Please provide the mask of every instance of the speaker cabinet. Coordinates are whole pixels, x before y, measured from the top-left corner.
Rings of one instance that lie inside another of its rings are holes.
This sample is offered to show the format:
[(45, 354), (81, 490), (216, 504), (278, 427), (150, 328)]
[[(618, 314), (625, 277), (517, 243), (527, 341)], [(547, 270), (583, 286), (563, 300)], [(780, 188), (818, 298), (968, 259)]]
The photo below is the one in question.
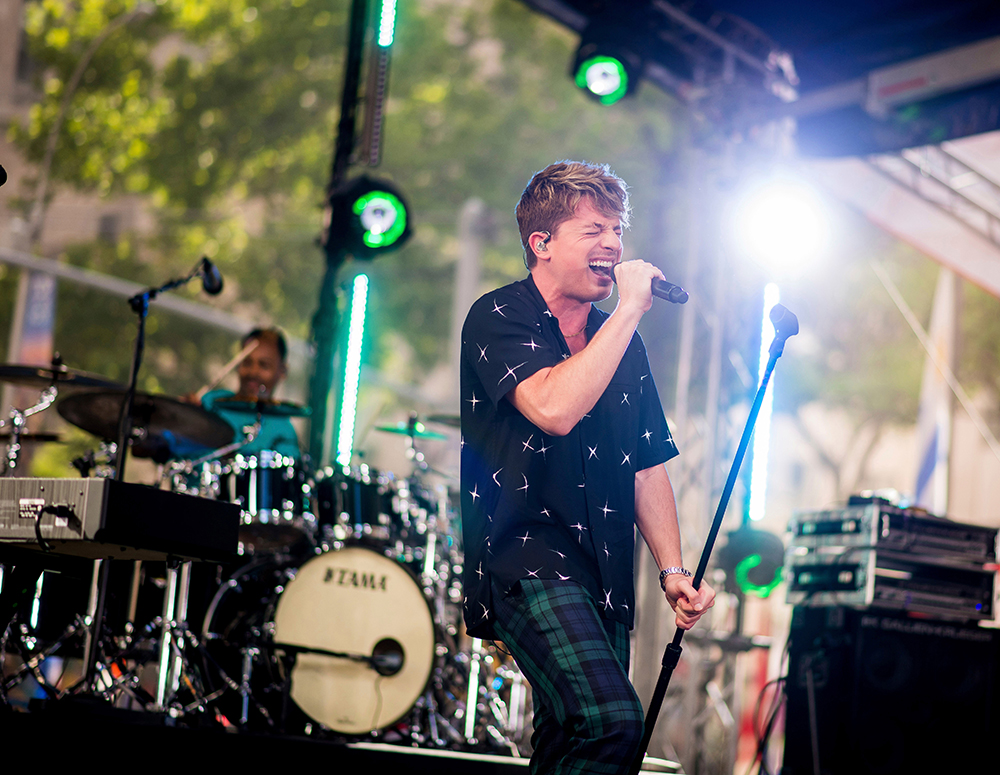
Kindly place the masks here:
[(994, 692), (997, 682), (999, 636), (995, 630), (968, 625), (844, 608), (799, 608), (793, 612), (786, 686), (786, 715), (783, 775), (912, 775), (916, 773), (944, 772), (962, 775), (984, 772), (983, 762), (992, 759), (989, 769), (1000, 766), (993, 757), (1000, 727)]

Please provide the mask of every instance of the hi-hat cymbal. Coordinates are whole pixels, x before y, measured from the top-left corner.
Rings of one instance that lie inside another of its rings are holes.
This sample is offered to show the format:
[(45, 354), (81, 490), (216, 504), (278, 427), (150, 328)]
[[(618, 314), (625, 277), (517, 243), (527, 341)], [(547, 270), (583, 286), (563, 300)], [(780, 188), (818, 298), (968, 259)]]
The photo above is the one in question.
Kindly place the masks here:
[(213, 403), (213, 407), (217, 409), (275, 416), (296, 417), (305, 417), (311, 414), (310, 407), (290, 402), (274, 401), (245, 401), (233, 398), (217, 398)]
[(374, 430), (401, 435), (405, 435), (415, 439), (434, 439), (443, 440), (448, 438), (446, 435), (439, 433), (427, 430), (423, 423), (412, 421), (410, 422), (401, 422), (394, 425), (384, 426), (376, 426)]
[(21, 386), (43, 388), (53, 385), (60, 387), (115, 389), (123, 389), (122, 385), (104, 377), (70, 368), (64, 365), (53, 366), (37, 366), (18, 364), (0, 364), (0, 380)]
[[(197, 444), (213, 450), (233, 441), (234, 429), (219, 416), (197, 405), (184, 402), (167, 396), (136, 393), (131, 411), (133, 428), (144, 430), (148, 437), (159, 437), (169, 432), (178, 442)], [(57, 406), (58, 413), (69, 422), (107, 441), (117, 440), (118, 425), (126, 390), (110, 390), (76, 394), (63, 399)], [(142, 456), (137, 449), (133, 453)]]

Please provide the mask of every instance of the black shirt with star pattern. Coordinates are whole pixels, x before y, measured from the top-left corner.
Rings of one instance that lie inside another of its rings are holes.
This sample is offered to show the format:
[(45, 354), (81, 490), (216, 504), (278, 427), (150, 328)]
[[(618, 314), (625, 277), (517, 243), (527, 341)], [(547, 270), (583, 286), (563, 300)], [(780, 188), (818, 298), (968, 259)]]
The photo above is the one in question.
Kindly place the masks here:
[[(556, 320), (530, 277), (484, 295), (471, 308), (463, 328), (461, 362), (461, 507), (464, 555), (464, 617), (469, 635), (495, 638), (491, 623), (493, 589), (508, 590), (523, 578), (575, 580), (590, 592), (603, 616), (633, 626), (635, 604), (633, 570), (636, 472), (668, 461), (678, 453), (666, 423), (640, 336), (635, 333), (608, 387), (592, 409), (565, 437), (546, 435), (504, 398), (520, 381), (571, 356)], [(589, 340), (609, 315), (592, 305), (586, 325)]]

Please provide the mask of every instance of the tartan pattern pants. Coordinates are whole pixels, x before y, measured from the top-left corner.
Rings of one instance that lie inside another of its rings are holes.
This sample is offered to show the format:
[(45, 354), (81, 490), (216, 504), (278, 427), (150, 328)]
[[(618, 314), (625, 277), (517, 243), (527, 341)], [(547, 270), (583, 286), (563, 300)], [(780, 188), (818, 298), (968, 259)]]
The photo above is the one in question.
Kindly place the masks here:
[(531, 685), (534, 702), (533, 752), (530, 769), (531, 775), (565, 775), (585, 773), (608, 775), (627, 773), (644, 734), (644, 710), (628, 678), (629, 636), (627, 625), (602, 618), (593, 597), (577, 583), (545, 579), (525, 579), (506, 596), (498, 591), (494, 594), (495, 629)]

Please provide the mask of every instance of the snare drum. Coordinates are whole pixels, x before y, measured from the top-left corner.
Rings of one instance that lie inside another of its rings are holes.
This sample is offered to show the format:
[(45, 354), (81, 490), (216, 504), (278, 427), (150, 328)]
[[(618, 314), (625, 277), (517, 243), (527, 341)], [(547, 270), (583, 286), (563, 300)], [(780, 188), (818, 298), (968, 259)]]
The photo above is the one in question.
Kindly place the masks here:
[(241, 524), (239, 535), (242, 553), (257, 553), (283, 550), (313, 535), (316, 527), (316, 520), (311, 502), (312, 489), (301, 463), (293, 458), (268, 450), (251, 455), (237, 454), (230, 460), (224, 463), (218, 476), (218, 498), (242, 506)]
[(289, 685), (290, 698), (307, 718), (343, 735), (363, 734), (395, 724), (414, 706), (428, 684), (435, 658), (435, 633), (430, 605), (411, 573), (399, 564), (372, 549), (353, 546), (312, 557), (299, 567), (266, 558), (248, 564), (223, 586), (212, 601), (204, 627), (218, 664), (229, 664), (229, 679), (239, 682), (240, 655), (254, 654), (252, 693), (257, 703), (278, 714), (283, 686)]

